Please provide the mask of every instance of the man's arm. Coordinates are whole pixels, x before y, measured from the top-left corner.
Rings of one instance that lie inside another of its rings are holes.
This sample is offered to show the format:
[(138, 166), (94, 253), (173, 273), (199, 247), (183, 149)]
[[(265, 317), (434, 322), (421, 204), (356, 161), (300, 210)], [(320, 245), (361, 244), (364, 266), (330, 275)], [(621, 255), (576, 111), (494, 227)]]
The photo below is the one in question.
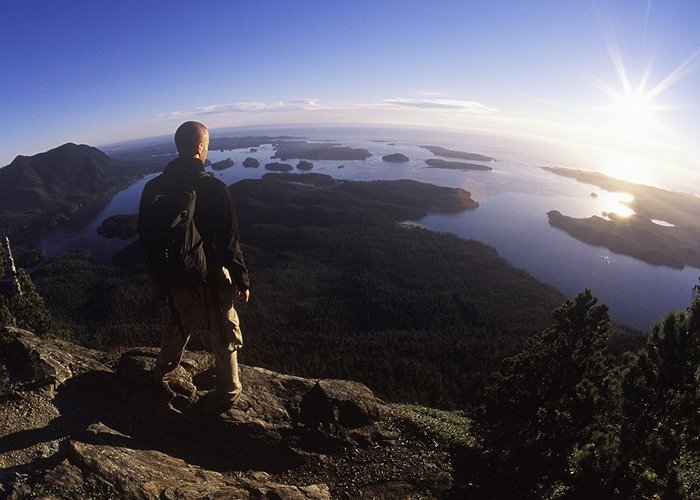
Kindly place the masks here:
[(227, 187), (222, 192), (220, 200), (221, 212), (221, 217), (217, 225), (216, 236), (217, 248), (222, 264), (228, 269), (232, 279), (237, 289), (236, 298), (242, 300), (247, 301), (249, 294), (250, 281), (242, 250), (240, 246), (239, 232), (235, 207)]

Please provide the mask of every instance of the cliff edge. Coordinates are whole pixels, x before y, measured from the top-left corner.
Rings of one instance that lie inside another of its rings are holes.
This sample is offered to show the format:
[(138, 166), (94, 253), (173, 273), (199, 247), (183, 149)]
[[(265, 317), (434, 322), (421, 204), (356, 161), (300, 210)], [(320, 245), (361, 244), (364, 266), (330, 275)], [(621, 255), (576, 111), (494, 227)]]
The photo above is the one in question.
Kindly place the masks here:
[(219, 415), (213, 400), (213, 358), (206, 352), (187, 352), (176, 376), (164, 387), (153, 380), (152, 371), (157, 349), (140, 347), (114, 354), (82, 348), (64, 340), (40, 338), (24, 329), (0, 328), (0, 498), (141, 498), (145, 499), (258, 498), (311, 499), (363, 497), (437, 497), (446, 494), (454, 485), (450, 454), (359, 383), (339, 380), (311, 380), (241, 365), (241, 378), (246, 390), (235, 410)]

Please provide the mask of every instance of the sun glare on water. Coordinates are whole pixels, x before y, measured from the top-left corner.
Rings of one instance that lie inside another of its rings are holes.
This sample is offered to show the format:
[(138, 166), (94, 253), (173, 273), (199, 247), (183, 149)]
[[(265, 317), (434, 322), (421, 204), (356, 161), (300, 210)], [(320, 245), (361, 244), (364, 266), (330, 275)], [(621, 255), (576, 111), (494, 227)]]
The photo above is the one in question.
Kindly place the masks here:
[(605, 200), (603, 200), (605, 206), (605, 210), (603, 213), (606, 218), (609, 218), (609, 214), (615, 214), (622, 217), (628, 217), (636, 213), (627, 205), (634, 200), (633, 196), (627, 193), (616, 193), (609, 193)]

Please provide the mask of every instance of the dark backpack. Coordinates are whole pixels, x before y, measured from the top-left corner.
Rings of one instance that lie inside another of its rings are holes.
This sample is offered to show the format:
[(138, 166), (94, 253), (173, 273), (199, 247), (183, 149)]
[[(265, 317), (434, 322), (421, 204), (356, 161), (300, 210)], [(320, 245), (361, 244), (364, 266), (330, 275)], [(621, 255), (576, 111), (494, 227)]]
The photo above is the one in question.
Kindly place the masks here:
[(165, 289), (176, 288), (188, 288), (205, 285), (207, 276), (207, 265), (202, 238), (196, 227), (193, 219), (195, 211), (197, 195), (192, 185), (174, 182), (165, 173), (150, 181), (144, 190), (140, 204), (138, 230), (146, 264), (160, 286)]

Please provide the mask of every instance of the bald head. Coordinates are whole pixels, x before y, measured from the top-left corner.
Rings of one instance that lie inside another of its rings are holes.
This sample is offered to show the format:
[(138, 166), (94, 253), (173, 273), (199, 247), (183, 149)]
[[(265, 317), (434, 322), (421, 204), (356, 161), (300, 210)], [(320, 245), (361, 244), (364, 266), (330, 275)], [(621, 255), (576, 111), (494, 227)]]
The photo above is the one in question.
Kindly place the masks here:
[(194, 157), (204, 161), (207, 155), (209, 142), (209, 136), (207, 128), (201, 123), (194, 121), (189, 121), (180, 125), (176, 131), (175, 136), (175, 142), (179, 156), (183, 158), (190, 158)]

